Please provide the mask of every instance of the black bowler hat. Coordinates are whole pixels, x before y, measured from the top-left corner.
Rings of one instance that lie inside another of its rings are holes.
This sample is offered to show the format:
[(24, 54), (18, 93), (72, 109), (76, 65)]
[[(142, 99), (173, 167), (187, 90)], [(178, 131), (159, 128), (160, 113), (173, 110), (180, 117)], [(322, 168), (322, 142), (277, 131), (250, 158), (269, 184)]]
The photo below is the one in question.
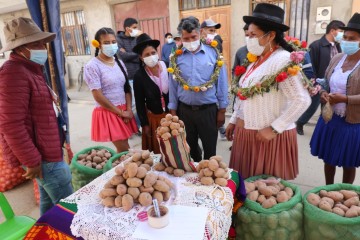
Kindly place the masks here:
[(156, 48), (160, 45), (160, 41), (158, 40), (154, 40), (150, 38), (150, 36), (145, 33), (144, 33), (140, 35), (136, 38), (136, 44), (133, 48), (133, 52), (138, 53), (136, 54), (141, 54), (142, 48), (147, 45), (152, 46), (155, 48)]
[(350, 30), (355, 31), (360, 33), (360, 15), (359, 13), (355, 13), (351, 18), (348, 23), (346, 27), (339, 27), (340, 29), (345, 30)]
[(283, 25), (284, 19), (284, 10), (277, 6), (273, 4), (263, 3), (259, 3), (261, 4), (257, 4), (253, 12), (252, 16), (244, 16), (243, 19), (246, 24), (249, 24), (253, 22), (256, 23), (262, 24), (266, 26), (274, 27), (284, 32), (290, 29), (289, 28), (289, 27), (284, 24)]

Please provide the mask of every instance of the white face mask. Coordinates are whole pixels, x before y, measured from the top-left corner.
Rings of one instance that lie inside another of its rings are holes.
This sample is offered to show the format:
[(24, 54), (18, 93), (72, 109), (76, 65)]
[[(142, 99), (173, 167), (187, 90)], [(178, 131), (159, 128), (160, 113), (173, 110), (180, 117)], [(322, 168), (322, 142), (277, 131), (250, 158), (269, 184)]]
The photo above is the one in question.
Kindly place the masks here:
[(158, 64), (159, 58), (158, 54), (154, 54), (156, 55), (153, 55), (143, 58), (144, 63), (149, 67), (151, 67), (151, 68), (155, 66), (156, 66), (157, 62)]
[(217, 34), (216, 33), (214, 34), (207, 34), (207, 39), (213, 40)]
[(246, 45), (249, 39), (249, 36), (247, 36), (246, 35), (245, 40)]
[(257, 56), (260, 56), (263, 52), (264, 51), (266, 46), (261, 46), (259, 42), (259, 40), (263, 37), (267, 35), (267, 33), (259, 38), (248, 38), (246, 43), (248, 51), (253, 54)]
[(174, 41), (173, 38), (168, 38), (167, 41), (168, 44), (170, 44)]
[(132, 29), (131, 33), (130, 31), (130, 36), (132, 37), (136, 37), (138, 35), (139, 31), (138, 29)]
[(193, 52), (198, 49), (198, 48), (200, 45), (200, 40), (195, 40), (197, 41), (189, 42), (183, 42), (183, 46), (190, 51)]

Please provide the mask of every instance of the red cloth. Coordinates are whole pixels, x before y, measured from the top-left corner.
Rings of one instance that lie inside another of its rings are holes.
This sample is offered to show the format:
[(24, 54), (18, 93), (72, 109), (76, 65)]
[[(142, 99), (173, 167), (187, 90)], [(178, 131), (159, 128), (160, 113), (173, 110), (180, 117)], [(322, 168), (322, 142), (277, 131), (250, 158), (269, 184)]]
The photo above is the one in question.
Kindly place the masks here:
[(0, 70), (0, 147), (2, 148), (4, 160), (8, 162), (13, 166), (24, 165), (28, 167), (34, 167), (39, 165), (42, 160), (53, 162), (57, 162), (63, 159), (57, 120), (53, 107), (53, 102), (51, 94), (46, 84), (41, 65), (35, 63), (22, 57), (12, 53), (9, 60), (4, 63)]

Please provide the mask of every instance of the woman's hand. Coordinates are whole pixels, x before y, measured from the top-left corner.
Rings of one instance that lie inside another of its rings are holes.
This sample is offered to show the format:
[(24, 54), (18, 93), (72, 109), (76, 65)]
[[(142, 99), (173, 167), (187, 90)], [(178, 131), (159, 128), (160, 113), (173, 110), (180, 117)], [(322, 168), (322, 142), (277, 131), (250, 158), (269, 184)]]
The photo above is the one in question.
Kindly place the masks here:
[(329, 94), (328, 93), (324, 91), (324, 92), (321, 93), (320, 98), (320, 102), (323, 104), (327, 103), (329, 100)]
[(331, 105), (339, 103), (347, 103), (347, 96), (339, 93), (330, 93), (329, 95), (328, 93), (329, 99), (329, 101)]
[(229, 123), (227, 127), (226, 126), (225, 134), (228, 141), (232, 141), (233, 140), (233, 136), (235, 127), (235, 124)]
[(259, 130), (256, 136), (257, 140), (261, 141), (262, 142), (268, 142), (275, 138), (276, 138), (277, 134), (273, 132), (272, 128), (270, 127), (266, 127), (266, 128)]

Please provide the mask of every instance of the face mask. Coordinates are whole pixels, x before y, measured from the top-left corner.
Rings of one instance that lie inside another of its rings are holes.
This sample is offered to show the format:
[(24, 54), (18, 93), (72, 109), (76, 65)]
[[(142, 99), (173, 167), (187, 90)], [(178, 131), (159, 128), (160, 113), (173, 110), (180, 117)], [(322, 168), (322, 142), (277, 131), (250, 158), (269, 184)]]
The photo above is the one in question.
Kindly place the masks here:
[(207, 39), (213, 40), (217, 34), (207, 34)]
[(360, 42), (358, 41), (348, 41), (342, 40), (340, 43), (341, 48), (343, 53), (344, 53), (348, 55), (352, 55), (354, 54), (360, 49), (359, 44)]
[(103, 52), (106, 56), (111, 57), (112, 57), (117, 53), (118, 49), (118, 45), (115, 43), (113, 44), (106, 44), (102, 45), (102, 54)]
[(259, 40), (263, 37), (267, 35), (268, 34), (266, 34), (259, 38), (248, 38), (246, 43), (248, 51), (253, 54), (257, 56), (260, 56), (263, 52), (266, 46), (261, 46), (259, 42)]
[(247, 43), (249, 39), (249, 36), (246, 36), (245, 39), (246, 44)]
[(183, 46), (187, 49), (192, 52), (196, 50), (197, 50), (200, 45), (200, 40), (195, 40), (197, 41), (189, 42), (183, 42)]
[(130, 32), (130, 36), (132, 37), (136, 37), (138, 34), (139, 30), (137, 29), (132, 29), (132, 32)]
[(336, 42), (340, 42), (342, 40), (343, 36), (344, 33), (342, 32), (338, 32), (336, 36), (335, 35), (334, 39)]
[(158, 64), (159, 57), (157, 53), (156, 55), (152, 55), (144, 58), (143, 60), (144, 62), (147, 66), (152, 68), (152, 67), (156, 66), (157, 62)]
[(173, 38), (168, 38), (167, 41), (168, 44), (170, 44), (174, 41)]
[(30, 60), (38, 64), (43, 65), (44, 65), (48, 57), (48, 53), (46, 49), (40, 50), (34, 50), (26, 48), (30, 53)]

